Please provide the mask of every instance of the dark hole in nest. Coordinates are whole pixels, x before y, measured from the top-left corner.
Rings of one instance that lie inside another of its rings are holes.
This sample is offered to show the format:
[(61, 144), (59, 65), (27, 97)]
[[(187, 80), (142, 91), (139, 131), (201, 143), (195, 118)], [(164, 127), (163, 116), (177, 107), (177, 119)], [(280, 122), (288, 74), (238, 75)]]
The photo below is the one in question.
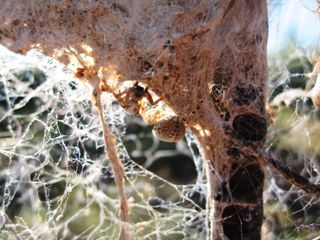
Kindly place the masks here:
[(244, 207), (232, 205), (224, 208), (222, 216), (223, 220), (222, 222), (224, 233), (229, 239), (235, 240), (250, 239), (254, 240), (256, 239), (260, 239), (260, 229), (261, 223), (263, 219), (263, 214), (262, 210), (260, 206), (252, 207)]
[(267, 133), (267, 123), (265, 119), (255, 114), (251, 113), (246, 113), (237, 116), (234, 118), (232, 126), (234, 131), (235, 137), (246, 141), (260, 141), (264, 139)]
[(240, 152), (238, 148), (234, 147), (232, 147), (228, 149), (227, 152), (227, 153), (229, 156), (238, 157), (240, 156)]
[(259, 165), (252, 164), (254, 165), (245, 166), (238, 168), (233, 174), (230, 180), (230, 185), (231, 195), (234, 200), (241, 201), (251, 202), (256, 200), (257, 196), (262, 195), (264, 174)]
[(259, 94), (259, 93), (258, 89), (253, 87), (254, 86), (250, 86), (246, 88), (240, 87), (236, 87), (234, 96), (233, 101), (236, 104), (240, 106), (249, 104), (250, 102), (254, 101)]

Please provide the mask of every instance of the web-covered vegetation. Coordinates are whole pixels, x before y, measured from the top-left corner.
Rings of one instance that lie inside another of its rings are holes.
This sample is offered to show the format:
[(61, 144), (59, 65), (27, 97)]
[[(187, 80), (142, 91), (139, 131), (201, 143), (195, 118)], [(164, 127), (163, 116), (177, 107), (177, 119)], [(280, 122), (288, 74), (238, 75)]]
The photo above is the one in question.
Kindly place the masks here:
[[(92, 103), (92, 90), (89, 86), (74, 79), (72, 74), (54, 61), (32, 51), (25, 57), (14, 55), (1, 49), (0, 121), (1, 207), (0, 221), (2, 225), (0, 237), (6, 239), (117, 239), (120, 231), (119, 200), (112, 172), (105, 153), (101, 125), (95, 108)], [(172, 144), (161, 142), (151, 136), (149, 127), (144, 124), (139, 117), (129, 117), (114, 99), (107, 95), (104, 101), (104, 117), (116, 136), (114, 140), (126, 173), (126, 191), (131, 209), (131, 220), (127, 223), (135, 239), (204, 239), (208, 230), (205, 224), (206, 210), (206, 191), (202, 160), (191, 134), (187, 133), (186, 141)], [(304, 91), (311, 89), (316, 79), (308, 75), (313, 69), (305, 54), (294, 47), (294, 54), (290, 53), (284, 62), (277, 62), (270, 72), (272, 89), (269, 104), (272, 121), (269, 128), (268, 149), (277, 158), (307, 177), (312, 182), (317, 183), (318, 179), (318, 111)], [(318, 199), (310, 196), (286, 183), (282, 177), (273, 175), (266, 181), (265, 206), (265, 224), (263, 230), (265, 238), (293, 239), (316, 238), (319, 234), (319, 206)], [(292, 88), (301, 89), (290, 102), (286, 96), (283, 101), (279, 100), (281, 92), (286, 92)], [(112, 9), (126, 16), (126, 10), (115, 4)], [(147, 62), (142, 62), (143, 70), (149, 70)], [(168, 49), (175, 50), (168, 42)], [(224, 95), (220, 91), (218, 100)], [(252, 175), (245, 173), (244, 179)], [(240, 187), (235, 183), (236, 188), (239, 192)], [(251, 221), (249, 214), (245, 220)], [(253, 185), (255, 180), (248, 182)], [(61, 38), (56, 42), (61, 44)], [(224, 220), (228, 221), (228, 214)]]
[[(118, 204), (117, 192), (110, 167), (104, 153), (104, 148), (100, 124), (91, 102), (91, 94), (83, 84), (74, 79), (70, 73), (56, 62), (33, 51), (25, 57), (16, 55), (2, 49), (1, 62), (1, 144), (1, 239), (54, 239), (58, 238), (69, 239), (106, 239), (116, 239), (119, 231)], [(144, 124), (141, 118), (127, 115), (114, 99), (106, 99), (105, 117), (117, 137), (117, 148), (124, 163), (128, 182), (126, 189), (132, 209), (131, 229), (137, 239), (186, 239), (205, 238), (205, 191), (203, 167), (196, 145), (189, 132), (186, 140), (175, 144), (160, 142), (151, 135), (151, 127)], [(320, 169), (319, 143), (320, 113), (306, 93), (313, 87), (316, 77), (309, 74), (314, 70), (306, 51), (296, 46), (293, 46), (270, 58), (270, 85), (269, 108), (271, 120), (267, 145), (276, 158), (308, 178), (313, 182), (317, 182)], [(319, 200), (290, 185), (281, 176), (273, 174), (268, 181), (265, 196), (265, 212), (266, 218), (263, 230), (269, 240), (277, 236), (281, 239), (314, 238), (319, 235), (319, 220), (320, 206)], [(299, 95), (280, 96), (291, 91), (298, 91)]]
[[(117, 239), (119, 232), (119, 201), (111, 169), (105, 154), (101, 127), (96, 111), (91, 102), (91, 93), (85, 85), (75, 80), (71, 74), (55, 61), (34, 52), (25, 57), (19, 56), (2, 49), (1, 62), (1, 129), (0, 157), (1, 169), (1, 239)], [(162, 142), (152, 137), (150, 127), (146, 126), (140, 118), (127, 116), (122, 108), (112, 99), (105, 99), (107, 103), (104, 114), (106, 120), (117, 137), (116, 144), (121, 159), (124, 163), (127, 183), (126, 192), (129, 197), (131, 211), (130, 228), (136, 239), (195, 239), (205, 235), (205, 190), (202, 165), (197, 148), (190, 134), (188, 140), (173, 144)], [(197, 163), (197, 168), (193, 162), (193, 157)]]

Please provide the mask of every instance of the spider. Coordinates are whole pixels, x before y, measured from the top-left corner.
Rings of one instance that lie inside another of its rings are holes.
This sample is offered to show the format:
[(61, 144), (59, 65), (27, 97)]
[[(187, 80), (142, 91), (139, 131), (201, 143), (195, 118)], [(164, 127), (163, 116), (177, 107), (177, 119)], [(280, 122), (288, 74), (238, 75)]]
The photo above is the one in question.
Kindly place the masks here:
[(155, 105), (163, 99), (161, 96), (158, 100), (154, 101), (149, 91), (148, 92), (148, 87), (145, 88), (141, 86), (139, 86), (138, 82), (134, 82), (136, 83), (131, 87), (117, 94), (113, 94), (123, 108), (130, 114), (139, 114), (142, 104), (142, 98), (146, 98), (148, 102), (152, 105)]
[(184, 138), (185, 134), (185, 126), (184, 122), (180, 117), (176, 116), (168, 116), (158, 121), (154, 124), (152, 132), (154, 136), (160, 140), (167, 142), (176, 142)]
[(164, 99), (161, 97), (155, 101), (153, 99), (151, 95), (148, 90), (148, 87), (145, 88), (138, 85), (138, 82), (134, 82), (136, 83), (131, 87), (118, 94), (114, 94), (115, 98), (119, 101), (120, 105), (130, 114), (140, 114), (143, 118), (145, 122), (149, 124), (153, 124), (153, 132), (154, 136), (163, 141), (170, 142), (176, 142), (180, 140), (184, 137), (185, 133), (185, 125), (183, 121), (180, 117), (176, 116), (167, 116), (161, 107), (152, 109), (146, 109), (142, 104), (142, 99), (146, 98), (147, 100), (152, 106)]

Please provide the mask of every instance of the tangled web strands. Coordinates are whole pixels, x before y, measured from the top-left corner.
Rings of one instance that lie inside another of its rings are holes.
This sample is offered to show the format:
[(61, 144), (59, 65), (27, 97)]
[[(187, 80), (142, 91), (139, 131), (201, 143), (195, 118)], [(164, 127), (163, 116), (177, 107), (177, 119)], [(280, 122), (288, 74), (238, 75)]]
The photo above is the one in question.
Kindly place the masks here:
[[(207, 166), (207, 179), (209, 183), (209, 197), (212, 201), (208, 202), (208, 235), (212, 238), (225, 235), (232, 239), (237, 235), (245, 239), (247, 233), (258, 238), (262, 221), (262, 195), (264, 175), (259, 160), (242, 150), (243, 146), (249, 144), (253, 149), (262, 148), (265, 137), (267, 124), (265, 110), (267, 71), (265, 50), (267, 37), (266, 20), (266, 1), (247, 0), (237, 1), (216, 1), (119, 1), (115, 2), (69, 1), (56, 2), (52, 1), (31, 1), (27, 4), (17, 1), (1, 1), (0, 18), (1, 43), (15, 51), (23, 53), (34, 47), (64, 63), (74, 70), (80, 67), (88, 67), (88, 72), (84, 72), (85, 79), (96, 89), (103, 81), (110, 91), (116, 91), (124, 80), (137, 80), (143, 82), (159, 96), (164, 97), (166, 103), (186, 124), (196, 137)], [(252, 182), (245, 196), (236, 183)], [(243, 177), (241, 172), (250, 172)]]
[[(73, 55), (79, 57), (85, 55), (94, 58), (96, 70), (103, 67), (102, 71), (106, 77), (113, 73), (118, 73), (120, 80), (152, 80), (153, 90), (159, 93), (165, 92), (166, 97), (172, 97), (178, 107), (174, 110), (181, 108), (180, 112), (190, 112), (198, 100), (193, 96), (189, 96), (190, 92), (182, 90), (191, 86), (201, 89), (202, 85), (207, 87), (208, 79), (212, 79), (213, 69), (213, 61), (222, 49), (221, 44), (227, 41), (234, 42), (234, 39), (223, 38), (215, 40), (218, 34), (213, 27), (221, 20), (231, 1), (218, 1), (214, 2), (202, 1), (182, 1), (174, 3), (159, 1), (126, 1), (114, 3), (104, 3), (88, 1), (77, 2), (73, 1), (40, 3), (36, 1), (32, 1), (27, 4), (3, 1), (1, 12), (1, 42), (18, 52), (24, 52), (31, 48), (35, 47), (67, 64), (72, 60)], [(202, 72), (211, 69), (204, 78)], [(179, 98), (175, 96), (174, 92), (181, 92)], [(187, 100), (191, 104), (181, 104)]]
[[(80, 84), (70, 76), (70, 72), (55, 61), (31, 50), (25, 57), (13, 54), (1, 48), (1, 106), (1, 140), (0, 154), (2, 191), (1, 202), (1, 238), (34, 239), (67, 239), (71, 237), (84, 237), (88, 239), (105, 239), (106, 235), (113, 239), (118, 239), (120, 221), (118, 213), (119, 201), (110, 166), (102, 151), (104, 146), (101, 126), (91, 102), (91, 93), (86, 85)], [(160, 141), (152, 139), (151, 132), (141, 133), (137, 135), (128, 133), (124, 136), (125, 122), (125, 114), (122, 108), (107, 99), (106, 119), (113, 132), (118, 136), (116, 145), (121, 159), (125, 162), (126, 182), (126, 190), (130, 198), (131, 213), (134, 218), (128, 224), (136, 239), (148, 239), (169, 237), (188, 238), (198, 238), (204, 235), (204, 187), (202, 179), (195, 185), (176, 185), (165, 180), (132, 161), (123, 145), (134, 141), (136, 145), (135, 154), (144, 155), (149, 159), (149, 165), (153, 166), (152, 159), (155, 149), (159, 148)], [(149, 146), (139, 147), (145, 140), (149, 141)], [(190, 137), (189, 144), (195, 146), (194, 140)], [(186, 152), (184, 144), (181, 142), (182, 151)]]
[[(166, 98), (166, 103), (182, 118), (197, 137), (209, 166), (207, 175), (211, 188), (209, 198), (227, 194), (218, 190), (226, 188), (222, 185), (229, 182), (232, 171), (242, 165), (247, 156), (230, 156), (226, 158), (226, 153), (233, 143), (229, 138), (234, 137), (254, 141), (257, 146), (261, 145), (265, 134), (264, 105), (266, 78), (265, 45), (267, 36), (265, 27), (266, 15), (266, 5), (264, 1), (233, 1), (198, 2), (188, 1), (169, 2), (155, 1), (150, 3), (138, 2), (99, 3), (83, 2), (79, 4), (68, 0), (65, 4), (50, 2), (38, 4), (37, 0), (26, 6), (19, 2), (4, 2), (0, 15), (2, 19), (1, 31), (3, 35), (1, 42), (15, 51), (23, 52), (34, 46), (67, 64), (76, 56), (76, 60), (82, 64), (89, 64), (94, 61), (91, 65), (101, 78), (89, 78), (92, 85), (96, 86), (104, 79), (111, 89), (117, 85), (117, 80), (135, 79), (145, 81), (154, 92)], [(210, 231), (209, 236), (220, 235), (228, 231), (233, 224), (240, 226), (237, 219), (232, 217), (232, 222), (222, 220), (234, 209), (238, 209), (237, 197), (232, 195), (232, 201), (228, 198), (216, 198), (216, 202), (209, 204), (214, 211), (209, 211), (209, 218), (217, 220), (217, 228), (209, 226)], [(251, 211), (259, 219), (253, 219), (251, 225), (257, 226), (254, 230), (258, 234), (261, 222), (261, 200), (262, 188), (259, 184), (253, 198), (257, 200), (252, 208), (240, 206), (241, 212)], [(242, 131), (240, 127), (244, 122), (261, 127), (251, 135), (252, 126)], [(258, 181), (263, 182), (263, 174), (256, 162), (244, 164), (252, 166), (261, 177)], [(252, 91), (253, 98), (242, 97), (242, 91)], [(242, 19), (243, 26), (239, 28), (238, 19)], [(215, 169), (217, 175), (212, 176), (211, 167)], [(231, 104), (226, 104), (226, 99), (233, 99)], [(233, 166), (223, 162), (233, 162), (237, 160)], [(234, 127), (234, 136), (228, 135)], [(237, 89), (239, 83), (244, 88)]]

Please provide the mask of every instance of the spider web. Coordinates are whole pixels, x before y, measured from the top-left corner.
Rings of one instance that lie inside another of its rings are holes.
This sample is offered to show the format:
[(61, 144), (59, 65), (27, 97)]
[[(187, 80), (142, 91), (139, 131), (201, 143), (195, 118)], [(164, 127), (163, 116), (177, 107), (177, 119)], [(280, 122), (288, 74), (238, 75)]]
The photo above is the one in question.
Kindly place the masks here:
[[(90, 87), (75, 80), (69, 71), (57, 62), (31, 50), (25, 57), (17, 55), (1, 48), (1, 75), (0, 89), (1, 93), (0, 116), (1, 120), (0, 167), (1, 189), (0, 200), (1, 205), (0, 218), (1, 229), (0, 238), (7, 239), (116, 239), (119, 233), (119, 202), (112, 172), (105, 155), (101, 128), (96, 111), (91, 102), (91, 91)], [(117, 138), (116, 143), (120, 158), (124, 164), (126, 175), (126, 189), (131, 209), (131, 218), (130, 227), (136, 239), (187, 239), (204, 238), (205, 234), (204, 220), (205, 216), (205, 190), (203, 166), (195, 143), (190, 133), (187, 134), (187, 140), (176, 145), (158, 141), (152, 137), (150, 127), (145, 126), (140, 118), (127, 116), (121, 107), (108, 96), (104, 98), (105, 106), (105, 118)], [(192, 158), (196, 159), (196, 168), (193, 163)], [(173, 173), (180, 169), (181, 175)]]
[[(2, 48), (1, 63), (1, 156), (1, 210), (0, 215), (1, 239), (106, 239), (117, 239), (119, 228), (118, 206), (119, 202), (112, 172), (105, 155), (101, 129), (96, 112), (91, 103), (91, 90), (88, 86), (73, 79), (71, 73), (57, 62), (31, 50), (26, 56), (16, 55)], [(105, 118), (117, 138), (117, 148), (121, 159), (124, 164), (127, 178), (126, 192), (129, 197), (132, 220), (130, 225), (136, 239), (204, 239), (206, 234), (205, 219), (205, 195), (206, 189), (203, 165), (195, 141), (190, 133), (186, 133), (186, 140), (175, 144), (164, 143), (152, 137), (151, 128), (145, 125), (139, 117), (128, 116), (118, 104), (106, 95), (105, 102)], [(306, 97), (299, 97), (287, 103), (279, 102), (279, 106), (275, 106), (275, 114), (273, 126), (269, 133), (268, 147), (271, 152), (279, 159), (314, 182), (318, 183), (319, 159), (319, 150), (315, 139), (319, 128), (318, 111)], [(318, 213), (320, 204), (318, 199), (312, 198), (287, 183), (279, 176), (270, 174), (270, 180), (265, 193), (265, 205), (266, 219), (264, 227), (270, 236), (289, 237), (303, 236), (309, 238), (315, 237), (319, 234)], [(274, 99), (280, 94), (293, 88), (293, 82), (299, 77), (298, 83), (315, 82), (310, 76), (311, 66), (307, 65), (306, 73), (293, 73), (286, 69), (275, 69), (271, 74), (271, 83), (270, 100)], [(180, 176), (173, 171), (188, 171), (180, 168), (192, 159), (195, 163), (190, 165), (192, 177)], [(305, 53), (300, 48), (290, 59), (301, 59), (305, 61)], [(178, 169), (167, 163), (179, 158)], [(311, 83), (303, 85), (305, 89), (313, 87)], [(299, 133), (299, 142), (292, 140)], [(290, 61), (280, 66), (289, 66)]]
[[(36, 52), (31, 51), (25, 56), (14, 55), (1, 47), (0, 66), (0, 204), (0, 239), (117, 239), (119, 232), (119, 201), (112, 171), (105, 156), (101, 125), (91, 101), (91, 87), (72, 78), (72, 74), (59, 63)], [(139, 117), (127, 116), (119, 105), (106, 95), (104, 101), (104, 115), (113, 132), (117, 136), (116, 143), (120, 158), (124, 164), (126, 175), (126, 191), (131, 209), (131, 220), (129, 224), (135, 239), (205, 239), (206, 231), (205, 221), (206, 189), (203, 165), (195, 141), (190, 133), (186, 133), (186, 140), (175, 144), (161, 142), (151, 136), (151, 128), (145, 125)], [(287, 102), (274, 104), (274, 124), (269, 130), (268, 149), (280, 160), (315, 183), (318, 182), (319, 159), (317, 133), (319, 129), (319, 112), (305, 96), (299, 96)], [(312, 238), (319, 236), (319, 215), (320, 211), (318, 199), (312, 198), (285, 182), (281, 177), (270, 173), (265, 192), (265, 214), (266, 218), (263, 230), (265, 239)], [(276, 62), (270, 69), (271, 87), (270, 102), (282, 93), (294, 89), (310, 90), (314, 81), (309, 75), (313, 67), (305, 60), (306, 52), (294, 45), (294, 50), (289, 55), (289, 60), (302, 59), (303, 71), (294, 71), (287, 68), (291, 61), (285, 60)]]

